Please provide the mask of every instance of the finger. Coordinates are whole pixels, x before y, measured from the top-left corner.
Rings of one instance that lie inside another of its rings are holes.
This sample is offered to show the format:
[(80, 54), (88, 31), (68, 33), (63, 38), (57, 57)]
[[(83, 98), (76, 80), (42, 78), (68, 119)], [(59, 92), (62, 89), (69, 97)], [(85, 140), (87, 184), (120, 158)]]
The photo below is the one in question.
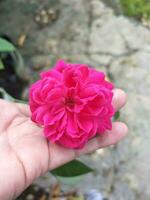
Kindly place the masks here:
[(94, 138), (87, 143), (85, 147), (81, 150), (76, 150), (77, 156), (88, 153), (92, 152), (100, 148), (109, 147), (107, 146), (113, 145), (120, 141), (122, 139), (127, 135), (128, 129), (126, 125), (124, 123), (120, 122), (115, 122), (114, 121), (113, 126), (111, 131), (107, 131), (104, 133)]
[(115, 111), (119, 110), (121, 108), (125, 105), (127, 99), (127, 95), (123, 90), (119, 89), (114, 89), (114, 94), (113, 98), (112, 103), (115, 109)]

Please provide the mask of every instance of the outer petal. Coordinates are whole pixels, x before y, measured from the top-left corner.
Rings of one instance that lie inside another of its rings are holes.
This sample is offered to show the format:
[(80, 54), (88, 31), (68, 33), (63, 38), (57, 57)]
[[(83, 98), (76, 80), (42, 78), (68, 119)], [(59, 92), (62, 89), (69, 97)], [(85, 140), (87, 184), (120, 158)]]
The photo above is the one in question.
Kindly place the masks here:
[(105, 78), (105, 74), (103, 72), (99, 72), (93, 69), (91, 69), (89, 77), (89, 83), (102, 84), (102, 82), (103, 82)]
[(45, 71), (40, 74), (40, 76), (42, 79), (45, 78), (51, 78), (59, 80), (63, 77), (62, 76), (60, 72), (56, 70), (47, 70), (49, 71)]
[(57, 141), (57, 143), (62, 145), (68, 148), (74, 148), (78, 149), (83, 147), (87, 141), (87, 137), (75, 138), (69, 137), (69, 135), (67, 135), (64, 133), (61, 138)]
[(46, 137), (51, 141), (49, 142), (53, 142), (51, 143), (58, 141), (62, 135), (63, 135), (64, 131), (57, 131), (55, 126), (48, 125), (50, 126), (46, 126), (44, 129), (44, 133), (45, 137)]
[(111, 130), (112, 129), (112, 125), (111, 118), (105, 117), (107, 118), (101, 118), (99, 121), (98, 129), (98, 133), (100, 134), (106, 131), (107, 130)]
[(55, 66), (54, 65), (54, 69), (60, 72), (60, 73), (64, 73), (63, 72), (66, 68), (70, 67), (70, 63), (67, 63), (63, 60), (58, 60)]

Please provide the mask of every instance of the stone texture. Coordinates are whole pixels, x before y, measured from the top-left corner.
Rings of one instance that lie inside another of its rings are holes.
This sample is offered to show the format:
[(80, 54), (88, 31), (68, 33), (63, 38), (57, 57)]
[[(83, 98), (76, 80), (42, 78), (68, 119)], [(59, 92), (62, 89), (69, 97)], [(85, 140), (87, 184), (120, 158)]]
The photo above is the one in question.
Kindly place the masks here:
[[(108, 5), (112, 5), (112, 1), (90, 0), (74, 0), (70, 1), (66, 0), (49, 1), (41, 2), (40, 0), (36, 1), (14, 0), (16, 1), (5, 0), (0, 3), (0, 22), (8, 21), (0, 27), (0, 32), (10, 35), (16, 43), (21, 32), (25, 32), (27, 36), (24, 47), (20, 49), (31, 72), (36, 76), (38, 72), (46, 66), (52, 65), (59, 58), (63, 58), (70, 61), (77, 62), (85, 62), (108, 73), (117, 86), (124, 89), (128, 94), (128, 101), (127, 105), (121, 112), (121, 120), (125, 121), (129, 127), (129, 133), (128, 137), (117, 145), (104, 150), (100, 150), (95, 153), (82, 158), (86, 163), (97, 169), (96, 172), (85, 177), (75, 186), (81, 192), (86, 192), (91, 189), (97, 189), (107, 198), (111, 200), (135, 200), (139, 199), (150, 200), (150, 192), (149, 188), (150, 182), (150, 167), (149, 146), (150, 136), (149, 132), (150, 124), (150, 100), (150, 30), (144, 27), (140, 24), (121, 15), (116, 15), (116, 12)], [(52, 23), (40, 27), (35, 21), (34, 17), (39, 6), (43, 9), (58, 9), (59, 13), (58, 18)], [(46, 187), (55, 180), (46, 175), (47, 179), (39, 179), (36, 184)], [(31, 82), (35, 77), (31, 76)]]
[[(127, 51), (125, 44), (119, 31), (119, 19), (114, 16), (110, 16), (107, 20), (105, 19), (104, 21), (100, 19), (97, 19), (93, 21), (92, 26), (90, 38), (90, 43), (89, 52), (92, 53), (98, 53), (114, 55), (119, 55), (122, 53), (128, 52)], [(107, 23), (104, 22), (108, 21), (107, 22)]]

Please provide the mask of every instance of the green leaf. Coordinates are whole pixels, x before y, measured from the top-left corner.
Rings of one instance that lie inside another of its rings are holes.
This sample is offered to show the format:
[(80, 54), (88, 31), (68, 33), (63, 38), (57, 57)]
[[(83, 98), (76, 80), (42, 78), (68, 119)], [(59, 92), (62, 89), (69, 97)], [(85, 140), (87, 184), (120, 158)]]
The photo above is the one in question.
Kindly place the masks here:
[(62, 166), (51, 171), (52, 174), (57, 176), (64, 177), (72, 177), (79, 176), (85, 174), (86, 174), (93, 171), (93, 169), (91, 169), (91, 168), (87, 166), (83, 163), (77, 160), (74, 160)]
[(0, 38), (0, 52), (11, 52), (15, 50), (15, 49), (14, 45), (9, 42), (6, 40), (2, 38)]
[(4, 68), (4, 66), (2, 60), (0, 58), (0, 70), (3, 70)]
[(115, 113), (114, 120), (118, 120), (120, 117), (120, 111), (118, 111)]
[(24, 79), (24, 70), (25, 66), (23, 58), (18, 50), (16, 49), (15, 51), (11, 53), (12, 58), (13, 58), (15, 69), (15, 71), (20, 78)]

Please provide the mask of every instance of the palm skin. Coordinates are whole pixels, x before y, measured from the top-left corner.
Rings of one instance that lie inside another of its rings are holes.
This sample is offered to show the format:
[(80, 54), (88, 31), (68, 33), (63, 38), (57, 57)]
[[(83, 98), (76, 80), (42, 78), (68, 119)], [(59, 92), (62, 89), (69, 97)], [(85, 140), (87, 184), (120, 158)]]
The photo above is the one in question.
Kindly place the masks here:
[[(49, 170), (51, 170), (79, 156), (93, 151), (99, 148), (106, 147), (116, 143), (124, 137), (127, 133), (127, 129), (126, 125), (120, 122), (114, 122), (112, 130), (107, 132), (102, 135), (95, 138), (89, 141), (83, 149), (79, 150), (75, 150), (67, 149), (61, 146), (54, 144), (49, 143), (43, 136), (42, 132), (42, 128), (30, 120), (30, 113), (29, 108), (27, 105), (8, 102), (0, 99), (0, 117), (1, 121), (0, 128), (0, 187), (0, 199), (5, 200), (10, 200), (15, 198), (38, 177), (45, 173)], [(118, 89), (114, 91), (113, 103), (116, 110), (120, 109), (124, 105), (126, 101), (126, 95), (123, 91)]]

